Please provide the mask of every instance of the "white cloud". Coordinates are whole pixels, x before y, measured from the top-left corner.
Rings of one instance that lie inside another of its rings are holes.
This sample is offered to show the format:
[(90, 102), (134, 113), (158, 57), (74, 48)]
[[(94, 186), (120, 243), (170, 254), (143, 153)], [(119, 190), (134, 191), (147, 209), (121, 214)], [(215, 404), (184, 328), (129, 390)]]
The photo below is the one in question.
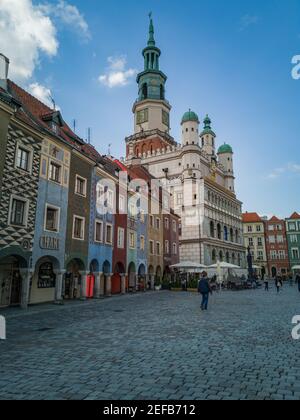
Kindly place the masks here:
[[(38, 83), (32, 83), (27, 88), (29, 92), (43, 103), (48, 106), (52, 109), (53, 107), (53, 103), (51, 99), (53, 97), (52, 93), (50, 89)], [(56, 110), (59, 110), (59, 107), (56, 106)]]
[(56, 4), (50, 3), (33, 3), (33, 0), (0, 0), (0, 52), (9, 58), (11, 63), (9, 77), (15, 81), (22, 84), (32, 78), (36, 68), (40, 63), (42, 55), (53, 57), (57, 56), (59, 45), (57, 28), (62, 27), (68, 27), (80, 34), (82, 39), (86, 40), (90, 37), (89, 28), (84, 18), (77, 8), (63, 0), (57, 0)]
[(40, 10), (41, 10), (48, 15), (53, 16), (54, 19), (57, 19), (65, 25), (69, 27), (72, 31), (77, 32), (83, 40), (87, 40), (91, 38), (88, 24), (85, 19), (76, 6), (69, 4), (63, 0), (59, 0), (57, 4), (53, 5), (48, 3), (39, 6)]
[(277, 168), (272, 171), (272, 172), (268, 174), (267, 178), (271, 180), (277, 179), (285, 175), (300, 175), (300, 164), (290, 163), (286, 165), (287, 166)]
[(122, 86), (126, 86), (137, 73), (136, 69), (130, 69), (132, 68), (126, 70), (127, 61), (125, 56), (118, 57), (109, 57), (107, 61), (108, 61), (109, 65), (107, 69), (106, 73), (99, 76), (99, 82), (108, 87), (113, 88)]
[(255, 25), (259, 22), (260, 18), (258, 16), (246, 14), (247, 15), (242, 16), (242, 17), (240, 20), (240, 28), (239, 26), (240, 31), (244, 31), (245, 30), (249, 27)]
[(0, 51), (8, 57), (11, 61), (10, 72), (10, 77), (18, 82), (24, 81), (32, 77), (34, 71), (40, 60), (40, 54), (43, 53), (51, 57), (57, 54), (59, 44), (56, 35), (56, 29), (51, 19), (40, 10), (39, 7), (32, 4), (32, 0), (0, 0)]

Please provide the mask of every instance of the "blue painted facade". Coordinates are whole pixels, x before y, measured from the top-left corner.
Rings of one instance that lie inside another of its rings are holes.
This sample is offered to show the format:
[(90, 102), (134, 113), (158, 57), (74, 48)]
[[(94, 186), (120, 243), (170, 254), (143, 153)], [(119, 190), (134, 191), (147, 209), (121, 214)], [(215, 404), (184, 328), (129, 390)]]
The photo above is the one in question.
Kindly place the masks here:
[[(110, 213), (104, 214), (100, 214), (97, 209), (97, 185), (101, 178), (97, 173), (97, 169), (95, 167), (92, 177), (91, 204), (90, 207), (90, 220), (89, 243), (89, 264), (92, 272), (101, 272), (105, 274), (111, 274), (113, 270), (112, 264), (113, 260), (113, 240), (115, 219), (114, 215)], [(95, 225), (97, 219), (103, 223), (102, 234), (102, 242), (100, 243), (95, 241)], [(106, 244), (105, 239), (106, 227), (109, 223), (112, 227), (112, 244)]]
[[(144, 275), (148, 274), (148, 257), (147, 259), (148, 253), (148, 217), (146, 214), (144, 217), (144, 222), (141, 218), (141, 216), (139, 216), (137, 224), (137, 270), (138, 274)], [(144, 238), (144, 250), (141, 249), (141, 239), (142, 235)], [(140, 270), (142, 270), (142, 266), (144, 266), (144, 272)]]

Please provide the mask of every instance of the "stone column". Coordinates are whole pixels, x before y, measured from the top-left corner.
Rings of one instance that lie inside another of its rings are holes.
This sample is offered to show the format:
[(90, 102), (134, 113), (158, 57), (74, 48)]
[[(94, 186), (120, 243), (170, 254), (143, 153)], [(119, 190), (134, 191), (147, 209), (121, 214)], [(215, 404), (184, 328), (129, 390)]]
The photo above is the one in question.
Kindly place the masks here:
[(30, 284), (34, 275), (34, 271), (32, 270), (20, 270), (20, 271), (22, 278), (22, 282), (21, 301), (21, 308), (23, 309), (27, 309), (29, 302), (29, 296), (30, 288)]
[(95, 273), (95, 296), (93, 296), (97, 299), (100, 299), (101, 297), (101, 278), (103, 274), (104, 273)]
[(112, 285), (111, 280), (112, 274), (108, 275), (106, 275), (106, 295), (107, 297), (111, 297), (112, 294), (111, 293)]
[(57, 304), (61, 304), (63, 300), (62, 296), (63, 286), (63, 277), (66, 271), (64, 270), (60, 271), (55, 271), (56, 277), (55, 297), (55, 303)]
[(89, 272), (82, 272), (78, 273), (81, 275), (81, 280), (80, 295), (80, 299), (82, 300), (86, 300), (86, 295), (87, 281), (87, 277), (89, 274)]
[(102, 272), (100, 278), (100, 297), (103, 298), (105, 294), (105, 276)]
[(124, 295), (126, 294), (126, 276), (127, 275), (123, 274), (121, 276), (121, 294)]

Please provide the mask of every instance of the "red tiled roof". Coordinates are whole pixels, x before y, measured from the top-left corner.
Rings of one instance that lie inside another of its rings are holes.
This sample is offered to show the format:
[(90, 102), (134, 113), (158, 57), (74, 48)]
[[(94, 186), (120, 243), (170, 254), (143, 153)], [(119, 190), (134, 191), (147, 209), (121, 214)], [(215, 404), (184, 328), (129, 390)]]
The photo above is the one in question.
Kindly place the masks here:
[(275, 216), (274, 216), (268, 221), (271, 222), (281, 222), (281, 220)]
[(290, 219), (300, 219), (300, 215), (296, 212), (295, 212), (291, 215)]
[(256, 213), (244, 213), (242, 217), (243, 224), (244, 223), (249, 223), (262, 222), (262, 218)]
[[(10, 94), (22, 104), (22, 108), (17, 113), (17, 117), (36, 128), (38, 127), (43, 130), (52, 131), (47, 123), (47, 117), (51, 117), (56, 112), (26, 91), (8, 79), (8, 89)], [(71, 130), (71, 128), (62, 120), (62, 125), (59, 129), (58, 133), (51, 132), (51, 135), (56, 136), (81, 152), (96, 162), (100, 159), (101, 156), (94, 147), (86, 143)]]

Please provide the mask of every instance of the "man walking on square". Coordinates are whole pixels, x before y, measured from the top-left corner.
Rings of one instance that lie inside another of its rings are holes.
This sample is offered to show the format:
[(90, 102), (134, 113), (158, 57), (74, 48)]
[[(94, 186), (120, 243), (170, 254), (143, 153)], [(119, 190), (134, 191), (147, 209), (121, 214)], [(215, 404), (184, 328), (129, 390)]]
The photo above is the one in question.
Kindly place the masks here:
[(212, 291), (209, 284), (209, 280), (206, 272), (203, 272), (202, 277), (202, 278), (199, 282), (198, 287), (198, 291), (202, 296), (201, 310), (204, 311), (204, 310), (208, 310), (209, 294), (213, 293), (212, 292)]
[(296, 276), (296, 284), (297, 282), (299, 293), (300, 291), (300, 275), (299, 272)]

